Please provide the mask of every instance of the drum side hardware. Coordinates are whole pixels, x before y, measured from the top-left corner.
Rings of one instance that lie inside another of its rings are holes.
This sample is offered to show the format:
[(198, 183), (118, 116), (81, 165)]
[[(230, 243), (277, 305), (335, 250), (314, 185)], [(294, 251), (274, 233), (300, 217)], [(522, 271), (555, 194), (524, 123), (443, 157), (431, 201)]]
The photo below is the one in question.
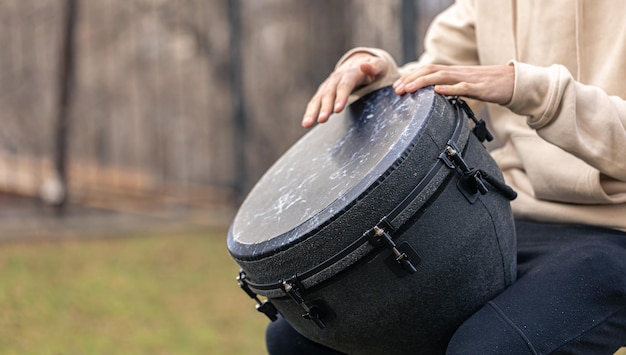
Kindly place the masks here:
[(294, 301), (306, 312), (302, 314), (303, 318), (311, 321), (317, 325), (320, 329), (324, 329), (326, 325), (322, 319), (323, 319), (326, 314), (324, 305), (321, 302), (321, 300), (310, 302), (306, 302), (301, 292), (301, 287), (298, 286), (297, 278), (294, 276), (292, 279), (282, 282), (282, 287), (286, 294)]
[(454, 105), (456, 105), (462, 109), (466, 114), (475, 124), (473, 132), (482, 144), (485, 140), (492, 141), (493, 137), (491, 133), (487, 130), (486, 122), (482, 119), (478, 119), (473, 112), (467, 103), (463, 100), (458, 97), (452, 97), (448, 100)]
[(495, 188), (507, 199), (512, 200), (517, 197), (517, 193), (511, 188), (503, 182), (496, 179), (481, 169), (470, 168), (457, 147), (453, 141), (449, 141), (446, 146), (445, 150), (438, 157), (451, 169), (458, 169), (461, 175), (457, 185), (459, 189), (470, 203), (474, 203), (478, 198), (479, 194), (483, 195), (490, 191), (485, 183), (488, 183)]
[[(383, 227), (377, 225), (365, 232), (364, 236), (367, 236), (370, 243), (376, 246), (381, 245), (381, 244), (386, 246), (392, 251), (395, 262), (401, 266), (404, 270), (410, 274), (416, 273), (417, 269), (414, 264), (409, 255), (412, 254), (414, 259), (417, 255), (417, 260), (414, 262), (420, 262), (419, 257), (408, 244), (403, 245), (402, 251), (393, 240), (391, 236)], [(379, 224), (389, 224), (386, 218), (383, 218)], [(394, 273), (399, 276), (403, 276), (402, 275), (394, 270)]]
[(481, 171), (474, 168), (470, 168), (453, 141), (449, 141), (446, 146), (445, 150), (439, 156), (450, 169), (458, 169), (461, 176), (457, 185), (459, 189), (470, 203), (475, 203), (479, 194), (485, 195), (489, 190), (482, 178)]
[(256, 308), (258, 312), (265, 314), (271, 321), (277, 320), (278, 311), (273, 304), (269, 301), (261, 301), (256, 293), (251, 290), (249, 286), (247, 281), (246, 274), (241, 270), (237, 278), (239, 285), (244, 292), (251, 298), (257, 302)]

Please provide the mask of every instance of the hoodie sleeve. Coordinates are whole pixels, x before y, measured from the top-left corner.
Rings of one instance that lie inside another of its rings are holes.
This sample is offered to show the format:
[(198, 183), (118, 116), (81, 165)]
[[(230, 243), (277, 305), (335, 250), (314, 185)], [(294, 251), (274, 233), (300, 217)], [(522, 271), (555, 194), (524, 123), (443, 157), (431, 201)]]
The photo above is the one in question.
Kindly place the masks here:
[(513, 61), (515, 67), (516, 81), (512, 100), (506, 105), (511, 111), (527, 117), (527, 124), (537, 132), (542, 138), (579, 158), (606, 175), (622, 181), (626, 181), (626, 101), (619, 97), (609, 95), (598, 87), (583, 84), (576, 81), (563, 65), (553, 65), (549, 67), (540, 67)]
[(424, 40), (424, 45), (425, 51), (420, 57), (418, 62), (408, 63), (402, 68), (402, 72), (410, 70), (412, 66), (426, 64), (430, 63), (448, 65), (477, 65), (479, 62), (475, 32), (475, 9), (474, 0), (458, 0), (453, 4), (434, 18), (431, 24)]

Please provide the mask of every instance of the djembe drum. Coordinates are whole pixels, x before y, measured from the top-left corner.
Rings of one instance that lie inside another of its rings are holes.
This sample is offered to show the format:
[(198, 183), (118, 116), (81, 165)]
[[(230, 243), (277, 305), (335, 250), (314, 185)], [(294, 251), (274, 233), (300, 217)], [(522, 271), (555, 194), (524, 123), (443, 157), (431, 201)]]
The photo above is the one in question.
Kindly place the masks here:
[[(478, 121), (461, 99), (440, 96), (430, 87), (400, 97), (388, 86), (362, 97), (326, 123), (312, 129), (289, 149), (261, 178), (243, 202), (232, 223), (227, 238), (228, 251), (240, 267), (239, 284), (257, 303), (257, 309), (272, 319), (282, 315), (299, 333), (312, 340), (349, 354), (432, 354), (443, 353), (452, 334), (465, 319), (514, 281), (516, 260), (514, 224), (509, 202), (516, 194), (503, 183), (501, 173), (481, 142), (488, 134), (482, 120)], [(475, 120), (473, 132), (468, 117)]]

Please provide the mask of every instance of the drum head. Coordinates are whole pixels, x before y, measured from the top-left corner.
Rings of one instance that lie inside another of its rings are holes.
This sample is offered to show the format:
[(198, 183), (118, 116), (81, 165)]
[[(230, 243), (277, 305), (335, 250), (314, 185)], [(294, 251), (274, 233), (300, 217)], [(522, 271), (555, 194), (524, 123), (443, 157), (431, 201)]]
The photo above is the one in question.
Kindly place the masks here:
[(228, 245), (230, 253), (242, 259), (255, 259), (283, 250), (305, 238), (333, 219), (375, 184), (412, 147), (433, 107), (435, 94), (432, 88), (423, 89), (413, 94), (397, 95), (391, 87), (385, 87), (367, 95), (352, 104), (341, 114), (333, 115), (328, 122), (312, 129), (295, 144), (269, 169), (253, 188), (240, 207), (229, 232)]

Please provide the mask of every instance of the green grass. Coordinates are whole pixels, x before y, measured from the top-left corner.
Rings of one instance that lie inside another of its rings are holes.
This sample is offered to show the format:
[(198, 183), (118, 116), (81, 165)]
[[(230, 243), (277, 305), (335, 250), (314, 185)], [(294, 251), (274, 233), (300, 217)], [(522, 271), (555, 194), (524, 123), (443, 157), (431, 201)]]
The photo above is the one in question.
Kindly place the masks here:
[(71, 240), (48, 242), (0, 244), (0, 354), (264, 354), (263, 335), (266, 319), (254, 310), (254, 304), (237, 286), (235, 278), (238, 267), (228, 256), (225, 245), (225, 232), (195, 232), (172, 235), (151, 235), (90, 240)]

